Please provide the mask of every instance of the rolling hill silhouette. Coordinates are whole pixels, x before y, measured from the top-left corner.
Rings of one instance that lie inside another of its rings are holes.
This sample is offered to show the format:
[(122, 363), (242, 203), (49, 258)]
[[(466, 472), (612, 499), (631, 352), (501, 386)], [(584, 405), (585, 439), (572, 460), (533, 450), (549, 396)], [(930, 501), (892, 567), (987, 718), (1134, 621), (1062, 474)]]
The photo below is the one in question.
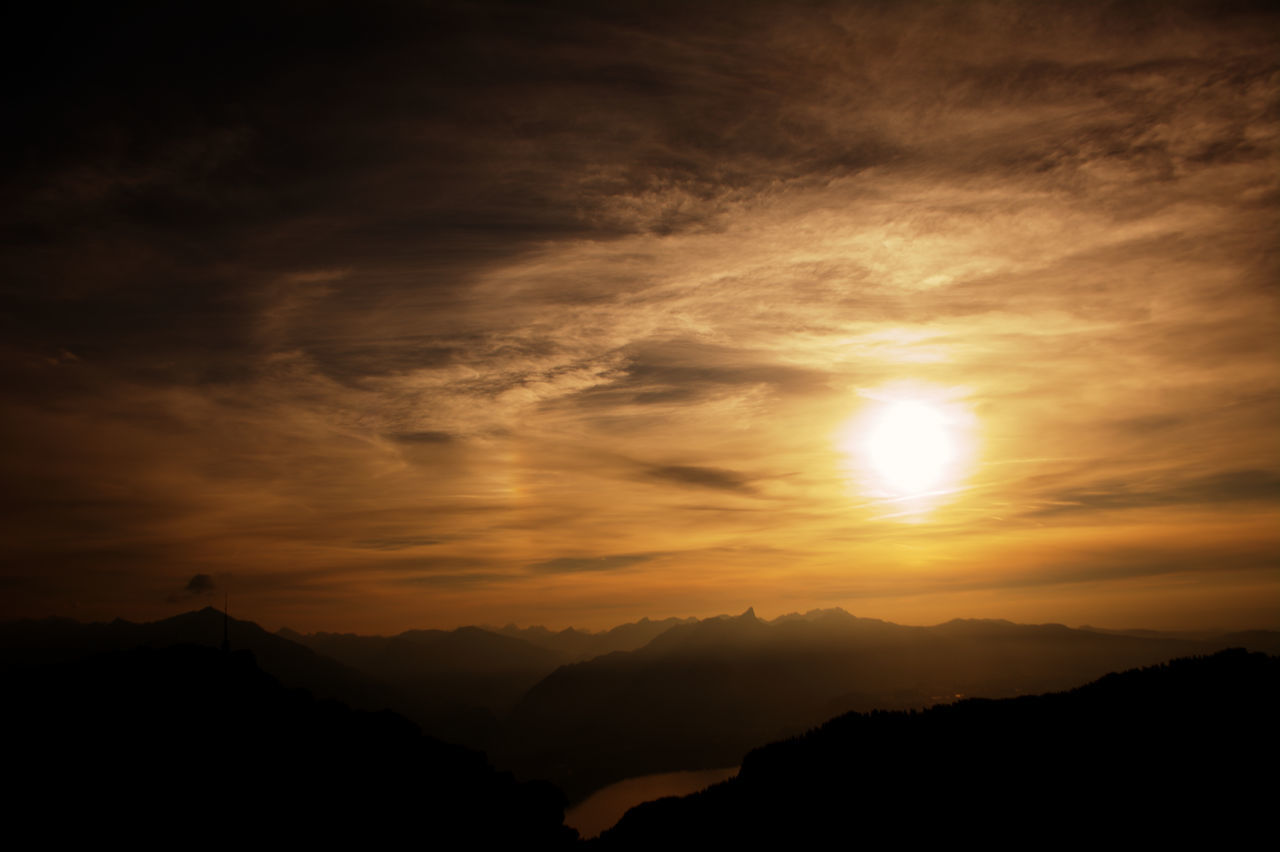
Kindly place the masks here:
[(738, 776), (696, 795), (641, 804), (592, 844), (601, 849), (734, 848), (740, 844), (809, 848), (838, 843), (918, 846), (959, 842), (984, 846), (1060, 848), (1076, 846), (1243, 848), (1270, 834), (1280, 708), (1280, 659), (1237, 649), (1109, 676), (1067, 692), (998, 700), (971, 699), (926, 710), (845, 714), (804, 735), (749, 752)]

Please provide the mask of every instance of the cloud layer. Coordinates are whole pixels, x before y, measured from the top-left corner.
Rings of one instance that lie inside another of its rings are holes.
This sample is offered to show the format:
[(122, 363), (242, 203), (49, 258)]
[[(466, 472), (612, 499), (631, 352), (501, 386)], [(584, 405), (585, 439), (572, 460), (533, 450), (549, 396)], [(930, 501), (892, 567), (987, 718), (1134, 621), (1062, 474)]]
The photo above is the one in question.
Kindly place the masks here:
[[(908, 622), (977, 615), (1126, 624), (1257, 623), (1258, 600), (1280, 601), (1271, 553), (1280, 492), (1277, 212), (1280, 207), (1280, 23), (1265, 4), (854, 3), (686, 4), (319, 3), (300, 16), (290, 3), (35, 7), (17, 16), (4, 86), (19, 130), (3, 140), (3, 421), (6, 614), (151, 615), (191, 576), (227, 576), (246, 613), (303, 627), (385, 630), (467, 621), (608, 624), (625, 617), (835, 605)], [(902, 392), (938, 398), (973, 417), (974, 456), (958, 491), (920, 513), (880, 499), (840, 448), (840, 434), (881, 396)], [(1203, 612), (1187, 604), (1189, 586), (1205, 589)]]

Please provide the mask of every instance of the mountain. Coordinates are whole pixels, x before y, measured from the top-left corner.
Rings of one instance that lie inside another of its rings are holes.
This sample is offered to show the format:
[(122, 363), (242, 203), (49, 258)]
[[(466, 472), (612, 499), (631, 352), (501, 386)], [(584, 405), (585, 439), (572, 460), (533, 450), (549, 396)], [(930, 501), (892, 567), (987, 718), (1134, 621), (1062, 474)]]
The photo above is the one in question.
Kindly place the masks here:
[(1183, 639), (1225, 647), (1243, 647), (1273, 655), (1280, 655), (1280, 632), (1263, 630), (1236, 631), (1232, 632), (1217, 630), (1180, 631), (1175, 632), (1144, 629), (1115, 629), (1099, 628), (1085, 625), (1079, 630), (1156, 639)]
[(401, 705), (427, 728), (446, 738), (487, 749), (492, 745), (500, 715), (509, 711), (528, 689), (567, 660), (566, 656), (530, 643), (475, 627), (465, 627), (450, 631), (412, 630), (390, 637), (327, 633), (301, 634), (285, 630), (280, 633), (301, 645), (395, 687)]
[(506, 711), (526, 690), (562, 662), (561, 658), (534, 646), (474, 628), (451, 631), (412, 631), (390, 639), (326, 633), (305, 636), (286, 629), (274, 635), (252, 622), (226, 618), (221, 611), (208, 607), (154, 622), (136, 623), (123, 620), (86, 624), (60, 618), (0, 622), (0, 668), (71, 660), (106, 651), (190, 644), (219, 648), (225, 632), (232, 648), (252, 651), (262, 669), (289, 687), (303, 688), (322, 698), (333, 698), (358, 709), (377, 710), (391, 707), (440, 738), (487, 751), (495, 741), (499, 727), (498, 710)]
[(1220, 649), (1214, 642), (1108, 634), (1053, 625), (1020, 625), (1005, 621), (958, 620), (930, 627), (910, 627), (855, 616), (835, 608), (763, 621), (753, 611), (674, 626), (643, 647), (561, 667), (531, 689), (515, 709), (506, 727), (507, 738), (494, 754), (531, 777), (547, 777), (566, 790), (572, 802), (607, 783), (644, 774), (735, 765), (753, 745), (793, 735), (836, 715), (852, 710), (919, 708), (968, 696), (997, 698), (1069, 688), (1114, 671)]
[(382, 709), (392, 700), (391, 690), (370, 676), (265, 630), (252, 622), (228, 618), (221, 611), (208, 607), (150, 623), (135, 623), (120, 619), (107, 623), (83, 623), (60, 618), (0, 622), (0, 669), (16, 666), (67, 661), (108, 651), (121, 651), (141, 647), (162, 647), (185, 644), (219, 648), (226, 636), (232, 648), (252, 651), (263, 670), (290, 686), (305, 688), (320, 697), (334, 698), (364, 709)]
[[(788, 737), (846, 711), (920, 708), (969, 696), (997, 698), (1069, 688), (1114, 671), (1217, 650), (1232, 643), (1267, 652), (1280, 645), (1280, 633), (1178, 635), (1017, 624), (996, 620), (957, 620), (930, 627), (908, 627), (832, 609), (790, 614), (765, 622), (750, 609), (738, 616), (637, 622), (598, 634), (541, 631), (537, 628), (515, 631), (533, 640), (473, 627), (447, 631), (415, 630), (389, 637), (283, 631), (276, 635), (210, 608), (151, 623), (82, 624), (65, 619), (0, 622), (0, 670), (74, 659), (105, 651), (191, 643), (219, 647), (226, 627), (232, 648), (252, 650), (263, 669), (282, 683), (365, 710), (394, 709), (440, 739), (484, 750), (500, 765), (528, 778), (550, 778), (575, 802), (610, 782), (650, 773), (737, 765), (745, 752), (761, 743)], [(572, 662), (571, 651), (546, 647), (558, 636), (586, 654), (583, 637), (594, 637), (595, 648), (646, 644)]]
[(60, 845), (100, 844), (104, 837), (127, 838), (130, 844), (157, 848), (191, 843), (377, 848), (411, 843), (444, 848), (568, 848), (576, 834), (563, 826), (564, 797), (546, 783), (517, 783), (510, 775), (493, 771), (482, 754), (425, 737), (410, 721), (389, 712), (359, 712), (337, 702), (316, 700), (304, 690), (287, 689), (257, 666), (250, 651), (227, 652), (193, 645), (138, 648), (7, 670), (2, 718), (6, 733), (7, 818), (9, 831)]
[(680, 625), (698, 623), (696, 618), (668, 618), (660, 620), (651, 620), (646, 617), (638, 621), (617, 626), (607, 631), (597, 632), (581, 631), (571, 627), (556, 633), (540, 626), (521, 628), (511, 624), (501, 628), (489, 628), (494, 632), (513, 638), (519, 639), (564, 656), (564, 662), (582, 661), (618, 651), (629, 651), (638, 649), (672, 628)]
[(1236, 649), (1108, 676), (1072, 691), (999, 700), (970, 699), (925, 710), (845, 714), (797, 738), (752, 750), (737, 777), (695, 795), (641, 804), (591, 845), (602, 850), (757, 846), (813, 849), (824, 845), (919, 846), (965, 843), (999, 847), (1243, 848), (1270, 834), (1274, 804), (1272, 772), (1280, 755), (1280, 736), (1274, 723), (1280, 712), (1280, 659)]

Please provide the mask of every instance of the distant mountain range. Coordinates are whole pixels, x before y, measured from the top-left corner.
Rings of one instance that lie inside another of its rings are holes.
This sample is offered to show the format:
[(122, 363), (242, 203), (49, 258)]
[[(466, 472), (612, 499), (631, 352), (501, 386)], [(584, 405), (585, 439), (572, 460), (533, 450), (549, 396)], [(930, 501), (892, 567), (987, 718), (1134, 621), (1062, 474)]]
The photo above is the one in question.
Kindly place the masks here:
[(411, 630), (389, 637), (326, 633), (301, 634), (284, 628), (279, 635), (395, 687), (399, 694), (397, 707), (440, 736), (490, 751), (500, 750), (503, 732), (501, 721), (531, 688), (561, 665), (607, 653), (638, 649), (674, 625), (697, 621), (671, 618), (661, 621), (643, 620), (598, 633), (567, 629), (556, 633), (540, 627), (520, 629), (512, 625), (502, 628), (463, 627), (453, 630)]
[(737, 617), (721, 617), (673, 627), (642, 648), (561, 667), (531, 689), (510, 716), (502, 762), (551, 779), (575, 799), (614, 780), (657, 772), (735, 765), (752, 745), (796, 734), (849, 710), (921, 708), (970, 696), (998, 698), (1068, 688), (1115, 671), (1239, 645), (1273, 653), (1280, 651), (1280, 634), (1222, 635), (1213, 640), (1121, 635), (1049, 625), (1019, 625), (1004, 621), (958, 620), (931, 627), (906, 627), (833, 609), (763, 621), (750, 610)]
[(364, 710), (394, 709), (437, 737), (486, 751), (496, 763), (529, 778), (550, 778), (576, 802), (604, 784), (647, 773), (734, 765), (754, 746), (801, 732), (845, 711), (922, 708), (971, 696), (998, 698), (1072, 687), (1110, 672), (1234, 646), (1280, 654), (1280, 632), (1179, 635), (962, 619), (930, 627), (907, 627), (831, 609), (761, 620), (751, 610), (732, 618), (644, 620), (599, 633), (509, 627), (410, 631), (390, 637), (283, 631), (276, 635), (208, 608), (152, 623), (83, 624), (65, 619), (0, 622), (0, 669), (67, 661), (103, 651), (193, 643), (217, 648), (226, 628), (232, 648), (251, 650), (263, 670), (284, 684)]
[[(6, 742), (10, 831), (61, 845), (94, 843), (113, 835), (150, 847), (196, 837), (207, 843), (385, 847), (411, 841), (441, 848), (570, 848), (576, 835), (562, 824), (566, 798), (551, 785), (493, 770), (481, 753), (424, 736), (413, 723), (393, 713), (362, 711), (285, 686), (256, 664), (253, 652), (165, 642), (164, 631), (201, 630), (213, 621), (206, 612), (148, 625), (78, 625), (52, 621), (2, 626), (6, 699), (0, 711)], [(1110, 675), (1070, 691), (1002, 699), (968, 698), (926, 709), (845, 713), (795, 737), (747, 750), (739, 776), (693, 796), (641, 804), (592, 844), (603, 850), (774, 845), (804, 849), (839, 843), (924, 846), (969, 839), (990, 846), (1244, 847), (1267, 835), (1274, 806), (1272, 777), (1280, 749), (1280, 658), (1235, 649)], [(798, 659), (796, 649), (823, 645), (819, 638), (864, 631), (881, 639), (880, 652), (906, 640), (883, 638), (905, 629), (931, 649), (940, 629), (946, 642), (1039, 641), (1057, 649), (1106, 635), (995, 622), (955, 622), (935, 628), (903, 628), (831, 612), (764, 623), (749, 613), (687, 625), (634, 652), (618, 652), (556, 671), (584, 670), (600, 691), (598, 665), (620, 698), (628, 678), (652, 666), (651, 678), (689, 666), (708, 677), (722, 665), (760, 668), (759, 659)], [(722, 674), (705, 689), (668, 702), (685, 714), (652, 717), (651, 731), (688, 730), (707, 721), (699, 702), (734, 680)], [(274, 659), (304, 673), (348, 671), (337, 663), (276, 645)], [(730, 730), (770, 689), (794, 687), (795, 678), (739, 694), (742, 704), (714, 707)], [(72, 638), (85, 630), (98, 639), (145, 635), (142, 646), (87, 653)], [(43, 634), (46, 643), (20, 662), (14, 636)], [(240, 623), (242, 638), (272, 644)], [(688, 679), (671, 684), (668, 691), (691, 687)], [(640, 742), (669, 742), (658, 734)]]
[(695, 795), (640, 804), (590, 846), (603, 850), (650, 850), (658, 848), (820, 848), (850, 846), (925, 848), (961, 844), (986, 848), (1250, 848), (1274, 832), (1274, 769), (1280, 756), (1280, 658), (1236, 650), (1108, 676), (1069, 692), (998, 700), (970, 699), (917, 712), (849, 713), (803, 735), (749, 752), (737, 777)]
[(674, 627), (699, 622), (696, 618), (673, 618), (659, 620), (641, 619), (637, 622), (624, 624), (605, 631), (595, 633), (577, 630), (571, 627), (558, 632), (553, 632), (543, 627), (520, 628), (512, 624), (499, 628), (490, 628), (493, 632), (519, 639), (562, 655), (564, 663), (580, 661), (615, 652), (636, 650)]

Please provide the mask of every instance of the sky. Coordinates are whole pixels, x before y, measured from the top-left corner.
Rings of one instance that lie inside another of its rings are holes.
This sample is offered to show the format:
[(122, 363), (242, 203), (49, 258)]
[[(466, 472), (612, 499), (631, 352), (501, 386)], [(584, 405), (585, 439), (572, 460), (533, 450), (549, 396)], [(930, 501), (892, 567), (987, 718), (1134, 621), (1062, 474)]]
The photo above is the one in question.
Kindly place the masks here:
[(1265, 3), (917, 2), (702, 3), (260, 2), (29, 4), (4, 29), (6, 129), (0, 170), (1, 616), (151, 619), (216, 602), (269, 627), (369, 632), (510, 622), (598, 629), (638, 618), (755, 611), (764, 617), (825, 606), (913, 625), (966, 617), (1167, 629), (1280, 627), (1280, 16)]

